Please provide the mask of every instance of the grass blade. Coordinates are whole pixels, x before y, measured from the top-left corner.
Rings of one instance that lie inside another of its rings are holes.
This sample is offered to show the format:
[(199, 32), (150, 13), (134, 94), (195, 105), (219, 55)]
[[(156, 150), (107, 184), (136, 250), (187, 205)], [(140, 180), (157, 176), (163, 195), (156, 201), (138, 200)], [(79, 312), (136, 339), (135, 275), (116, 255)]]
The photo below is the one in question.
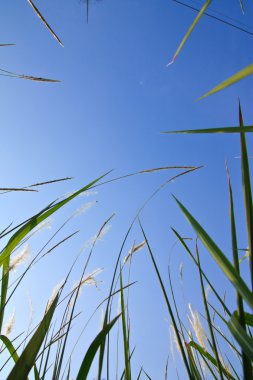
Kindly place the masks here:
[(105, 340), (107, 335), (115, 323), (121, 315), (120, 313), (119, 315), (114, 318), (111, 322), (106, 325), (93, 341), (87, 351), (80, 368), (77, 376), (76, 380), (86, 380), (88, 375), (89, 370), (96, 354), (96, 353), (101, 345)]
[(242, 278), (238, 274), (234, 267), (216, 244), (192, 215), (189, 212), (176, 197), (174, 197), (177, 203), (184, 215), (191, 225), (208, 251), (217, 263), (226, 276), (241, 295), (247, 303), (252, 310), (253, 308), (253, 298), (252, 294), (250, 290)]
[(55, 204), (51, 205), (47, 208), (43, 210), (33, 217), (26, 222), (20, 229), (15, 232), (9, 240), (6, 246), (0, 255), (0, 267), (3, 266), (2, 282), (1, 289), (0, 329), (1, 330), (3, 321), (5, 305), (6, 301), (8, 285), (9, 277), (9, 272), (10, 256), (12, 252), (28, 233), (34, 229), (37, 225), (50, 216), (62, 207), (80, 194), (88, 189), (100, 180), (104, 175), (93, 181), (65, 199)]
[(29, 4), (30, 4), (37, 16), (41, 19), (43, 23), (49, 31), (62, 47), (65, 47), (59, 38), (47, 22), (38, 9), (31, 0), (27, 0)]
[(230, 319), (228, 323), (228, 326), (232, 334), (237, 341), (238, 343), (241, 347), (243, 351), (252, 362), (253, 360), (253, 339), (248, 336), (245, 331), (240, 324), (236, 315), (236, 313), (234, 313)]
[(131, 380), (131, 370), (130, 366), (129, 347), (129, 339), (127, 331), (126, 318), (125, 309), (123, 288), (122, 271), (120, 268), (120, 279), (121, 295), (121, 299), (122, 319), (122, 323), (123, 335), (124, 347), (125, 367), (125, 379), (127, 380)]
[(206, 297), (203, 280), (199, 255), (197, 242), (196, 244), (196, 251), (198, 266), (200, 281), (201, 286), (202, 296), (204, 303), (207, 320), (210, 333), (212, 342), (212, 346), (216, 361), (218, 370), (220, 375), (220, 379), (223, 380), (222, 367), (221, 361), (220, 361), (214, 333), (211, 320), (207, 302)]
[(26, 380), (29, 373), (31, 369), (35, 364), (36, 358), (39, 352), (41, 346), (49, 328), (56, 307), (59, 299), (59, 293), (58, 293), (48, 310), (45, 314), (43, 318), (36, 331), (20, 356), (17, 362), (10, 373), (7, 380), (15, 380), (17, 379), (22, 380)]
[[(236, 230), (234, 210), (233, 194), (232, 189), (231, 183), (230, 176), (227, 164), (226, 165), (227, 174), (228, 180), (229, 191), (230, 203), (230, 215), (231, 227), (232, 245), (233, 255), (234, 267), (240, 276), (240, 267), (238, 254), (238, 250)], [(241, 296), (237, 290), (236, 295), (237, 303), (237, 307), (239, 319), (240, 324), (246, 333), (245, 317), (244, 312), (243, 301)], [(244, 378), (250, 380), (252, 377), (252, 368), (251, 363), (243, 351), (242, 356), (242, 363)]]
[[(217, 368), (218, 367), (217, 362), (213, 356), (206, 350), (198, 344), (196, 342), (192, 341), (188, 344), (192, 347), (198, 351), (202, 358), (203, 356)], [(231, 375), (229, 371), (228, 371), (222, 366), (221, 368), (224, 375), (228, 378), (232, 380), (235, 380), (235, 378)]]
[[(241, 149), (241, 160), (242, 182), (243, 192), (246, 217), (247, 228), (248, 246), (249, 262), (250, 266), (249, 270), (250, 270), (252, 289), (253, 289), (253, 257), (252, 259), (253, 253), (253, 217), (252, 196), (249, 165), (246, 140), (245, 136), (242, 132), (240, 135)], [(239, 119), (240, 127), (241, 131), (244, 130), (244, 124), (243, 119), (240, 102), (239, 103)]]
[(168, 309), (169, 313), (175, 332), (176, 336), (180, 349), (185, 366), (187, 372), (190, 380), (193, 380), (194, 378), (191, 371), (183, 346), (182, 342), (176, 322), (173, 311), (170, 304), (160, 273), (154, 258), (153, 254), (146, 236), (143, 228), (139, 220), (140, 227), (147, 245), (150, 256), (156, 273), (158, 278), (166, 304)]
[(185, 35), (178, 48), (175, 54), (174, 55), (172, 60), (167, 66), (173, 63), (175, 63), (174, 62), (178, 56), (184, 45), (192, 32), (203, 15), (209, 6), (211, 4), (212, 0), (207, 0), (203, 6), (194, 20), (192, 24)]
[(238, 72), (221, 83), (210, 91), (205, 94), (199, 98), (199, 100), (218, 92), (226, 88), (243, 79), (248, 76), (253, 74), (253, 64), (250, 64), (250, 65), (243, 69)]
[(233, 127), (223, 127), (219, 128), (201, 129), (187, 130), (165, 131), (161, 133), (168, 134), (200, 134), (219, 133), (244, 133), (253, 132), (253, 126), (244, 126), (243, 131), (240, 127), (237, 126)]

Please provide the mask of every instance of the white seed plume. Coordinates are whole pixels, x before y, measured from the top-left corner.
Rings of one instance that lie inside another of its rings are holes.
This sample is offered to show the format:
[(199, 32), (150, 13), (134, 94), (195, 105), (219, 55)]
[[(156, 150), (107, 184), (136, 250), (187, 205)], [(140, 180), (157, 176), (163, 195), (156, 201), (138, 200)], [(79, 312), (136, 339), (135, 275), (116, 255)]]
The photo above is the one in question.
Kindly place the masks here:
[(9, 271), (15, 271), (19, 265), (20, 265), (27, 261), (27, 260), (30, 256), (30, 247), (27, 243), (27, 245), (25, 245), (23, 249), (14, 257), (10, 260)]
[(92, 247), (92, 246), (96, 241), (96, 243), (103, 240), (104, 237), (110, 229), (111, 227), (111, 225), (105, 225), (100, 232), (99, 232), (86, 241), (81, 250), (82, 251), (83, 251), (88, 248)]
[(53, 220), (53, 218), (48, 218), (48, 219), (43, 221), (35, 228), (34, 233), (40, 232), (44, 230), (51, 229)]
[(170, 344), (170, 349), (173, 359), (174, 363), (175, 362), (175, 358), (174, 345), (173, 340), (174, 342), (173, 337), (173, 333), (171, 329), (172, 328), (169, 328)]
[(182, 282), (183, 274), (183, 268), (184, 264), (183, 261), (180, 265), (179, 269), (180, 279)]
[(87, 190), (83, 192), (78, 196), (80, 197), (84, 197), (93, 196), (98, 194), (98, 191), (92, 190)]
[(207, 301), (209, 296), (210, 295), (211, 289), (211, 288), (209, 284), (208, 284), (205, 289), (205, 295)]
[(143, 242), (136, 246), (135, 247), (135, 243), (132, 247), (130, 251), (129, 251), (127, 256), (125, 257), (123, 262), (124, 264), (132, 257), (133, 253), (134, 253), (140, 250), (146, 245), (146, 241), (143, 241)]
[(175, 345), (177, 349), (180, 354), (181, 358), (182, 356), (179, 343), (176, 335), (175, 329), (172, 323), (170, 326), (171, 333), (170, 336), (173, 340), (174, 344)]
[(15, 321), (15, 308), (14, 308), (12, 313), (9, 318), (4, 328), (3, 335), (8, 336), (12, 332)]
[(54, 287), (50, 297), (47, 304), (45, 313), (47, 313), (47, 312), (55, 299), (63, 285), (64, 284), (64, 280), (63, 280), (60, 282)]
[(204, 348), (207, 346), (205, 344), (206, 340), (206, 334), (202, 326), (198, 312), (194, 312), (192, 309), (191, 304), (189, 304), (190, 316), (188, 314), (188, 318), (193, 329), (197, 339), (200, 345)]
[(73, 290), (77, 289), (79, 286), (79, 296), (80, 296), (83, 286), (88, 285), (94, 286), (98, 287), (98, 281), (94, 278), (98, 275), (103, 271), (103, 268), (97, 268), (91, 273), (82, 279), (80, 283), (80, 281), (75, 284), (73, 288)]
[(75, 217), (79, 216), (84, 213), (89, 209), (94, 206), (97, 202), (98, 201), (90, 201), (92, 202), (88, 202), (83, 205), (74, 212), (73, 217)]

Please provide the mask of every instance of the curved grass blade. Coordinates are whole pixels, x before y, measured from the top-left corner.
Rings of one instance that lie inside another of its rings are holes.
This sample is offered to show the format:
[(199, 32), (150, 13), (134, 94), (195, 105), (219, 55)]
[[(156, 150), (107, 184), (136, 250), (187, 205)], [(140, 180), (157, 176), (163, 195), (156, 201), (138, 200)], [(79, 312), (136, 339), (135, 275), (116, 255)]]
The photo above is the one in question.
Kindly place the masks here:
[[(193, 341), (192, 341), (188, 344), (192, 347), (198, 351), (202, 358), (203, 356), (217, 368), (217, 362), (213, 356), (207, 351), (202, 347), (200, 345)], [(230, 372), (225, 369), (223, 365), (222, 367), (222, 371), (224, 375), (228, 378), (232, 380), (236, 380), (235, 379), (230, 373)]]
[[(253, 290), (253, 230), (253, 216), (252, 195), (250, 175), (248, 155), (247, 149), (247, 145), (245, 136), (242, 132), (240, 135), (241, 149), (241, 161), (242, 183), (244, 199), (244, 204), (245, 208), (247, 229), (248, 245), (249, 262), (250, 266), (249, 270), (250, 270), (252, 288)], [(245, 130), (244, 129), (244, 125), (241, 106), (239, 101), (239, 122), (241, 131)]]
[(198, 368), (196, 363), (190, 346), (186, 342), (186, 345), (188, 356), (189, 361), (191, 370), (192, 371), (194, 380), (202, 380), (201, 377), (200, 372), (199, 374)]
[(175, 61), (183, 47), (190, 35), (205, 12), (209, 6), (211, 4), (212, 0), (207, 0), (204, 5), (199, 12), (197, 16), (194, 20), (192, 24), (185, 35), (178, 48), (175, 54), (174, 55), (172, 60), (167, 66), (171, 65)]
[(228, 326), (232, 334), (237, 341), (238, 343), (241, 347), (243, 351), (252, 362), (253, 360), (253, 339), (249, 337), (245, 331), (240, 324), (236, 315), (236, 313), (234, 313), (230, 319), (228, 323)]
[(194, 378), (188, 362), (182, 342), (176, 322), (174, 314), (164, 286), (160, 273), (155, 260), (151, 249), (145, 233), (140, 221), (139, 220), (140, 227), (147, 245), (148, 249), (151, 259), (152, 262), (161, 287), (164, 298), (168, 309), (169, 313), (175, 332), (176, 336), (180, 349), (186, 370), (188, 374), (190, 380), (193, 380)]
[[(240, 266), (238, 252), (237, 238), (235, 220), (234, 209), (233, 194), (230, 176), (227, 163), (226, 162), (226, 166), (228, 181), (229, 190), (230, 204), (230, 216), (231, 228), (232, 244), (233, 256), (234, 266), (239, 276), (240, 274)], [(240, 324), (246, 333), (245, 316), (243, 304), (243, 300), (240, 294), (236, 291), (237, 308), (239, 317)], [(251, 363), (243, 351), (242, 356), (242, 363), (244, 378), (250, 380), (252, 377), (252, 368)]]
[(186, 218), (193, 228), (208, 251), (217, 263), (226, 276), (241, 295), (247, 303), (252, 310), (253, 308), (253, 297), (252, 293), (242, 278), (238, 274), (234, 267), (216, 244), (192, 215), (189, 212), (175, 196), (174, 198)]
[(49, 31), (62, 47), (65, 47), (59, 38), (47, 22), (38, 9), (31, 0), (27, 0), (28, 2), (31, 6), (36, 14), (42, 21), (46, 27)]
[(124, 299), (124, 294), (122, 288), (123, 288), (122, 271), (120, 267), (120, 279), (121, 295), (122, 323), (123, 334), (124, 346), (125, 369), (125, 380), (131, 380), (131, 370), (130, 365), (129, 346), (129, 338), (127, 333), (126, 318), (125, 308)]
[[(219, 294), (213, 286), (206, 275), (202, 269), (201, 270), (202, 276), (204, 277), (211, 289), (221, 304), (223, 308), (230, 317), (232, 313), (231, 313), (226, 305), (222, 299)], [(190, 256), (196, 265), (198, 265), (197, 262), (197, 261), (188, 247), (185, 243), (183, 239), (180, 235), (175, 229), (171, 227), (172, 230), (179, 240)]]
[(1, 289), (0, 329), (1, 330), (3, 321), (5, 304), (6, 302), (7, 293), (9, 276), (9, 272), (10, 256), (12, 252), (28, 233), (34, 229), (37, 225), (50, 216), (62, 207), (80, 194), (88, 189), (96, 183), (106, 175), (104, 175), (93, 181), (65, 199), (57, 203), (50, 206), (49, 209), (44, 209), (35, 216), (30, 219), (17, 231), (13, 235), (9, 240), (6, 246), (0, 255), (0, 267), (3, 266), (2, 282)]
[(30, 340), (22, 353), (16, 363), (6, 380), (15, 380), (17, 379), (22, 380), (26, 380), (31, 368), (35, 365), (36, 359), (44, 339), (50, 326), (51, 321), (56, 307), (59, 299), (59, 293), (58, 293), (48, 310), (44, 316), (36, 331)]
[(225, 127), (217, 128), (203, 129), (185, 130), (167, 131), (161, 132), (164, 134), (201, 134), (220, 133), (243, 133), (253, 132), (253, 126), (249, 125), (251, 126), (244, 126), (243, 130), (239, 127), (238, 126), (232, 127)]
[(253, 74), (253, 64), (250, 64), (250, 65), (243, 69), (238, 72), (224, 81), (220, 84), (199, 98), (199, 100), (201, 100), (206, 97), (218, 92), (226, 88), (243, 79), (248, 76)]
[(119, 318), (122, 315), (120, 314), (114, 318), (111, 322), (106, 325), (93, 341), (87, 351), (80, 368), (77, 376), (76, 380), (86, 380), (91, 366), (95, 356), (98, 350), (101, 345), (105, 340), (107, 335), (115, 323)]
[(221, 380), (223, 380), (222, 367), (221, 360), (220, 362), (218, 350), (217, 348), (216, 341), (213, 329), (210, 315), (206, 298), (203, 279), (202, 274), (200, 260), (197, 242), (196, 243), (196, 253), (198, 266), (200, 281), (201, 286), (202, 296), (204, 303), (207, 320), (212, 342), (212, 349), (214, 353), (218, 370), (220, 377)]

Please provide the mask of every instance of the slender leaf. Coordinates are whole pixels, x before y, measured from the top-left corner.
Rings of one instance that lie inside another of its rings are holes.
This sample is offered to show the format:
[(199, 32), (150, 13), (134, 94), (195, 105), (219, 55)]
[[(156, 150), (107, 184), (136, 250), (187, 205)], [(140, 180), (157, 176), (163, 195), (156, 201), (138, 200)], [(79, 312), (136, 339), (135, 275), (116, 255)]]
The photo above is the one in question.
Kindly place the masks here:
[(209, 6), (211, 4), (212, 0), (207, 0), (199, 12), (197, 16), (194, 20), (184, 37), (179, 46), (175, 54), (174, 55), (172, 60), (167, 66), (171, 64), (175, 61), (183, 47), (190, 35), (198, 23), (205, 12)]
[(236, 126), (234, 127), (223, 127), (219, 128), (199, 129), (190, 130), (192, 129), (183, 130), (167, 131), (165, 131), (161, 133), (168, 134), (201, 134), (220, 133), (244, 133), (253, 132), (253, 126), (244, 126), (243, 130), (239, 127), (241, 126)]
[(238, 72), (221, 83), (210, 91), (205, 94), (199, 98), (200, 100), (204, 98), (220, 91), (226, 88), (243, 79), (248, 76), (253, 74), (253, 64), (250, 64), (250, 65), (243, 69)]
[(105, 340), (107, 335), (115, 323), (119, 318), (122, 315), (120, 314), (117, 316), (109, 323), (104, 327), (103, 328), (93, 341), (87, 351), (80, 368), (77, 376), (76, 380), (86, 380), (91, 366), (95, 356), (98, 350), (101, 345)]
[(174, 197), (181, 210), (207, 249), (208, 251), (217, 263), (226, 276), (248, 304), (252, 310), (253, 308), (253, 295), (244, 281), (238, 274), (234, 267), (216, 244), (192, 215), (189, 212), (176, 197)]
[(230, 319), (228, 323), (228, 326), (232, 334), (237, 341), (238, 343), (241, 347), (243, 351), (252, 362), (253, 360), (253, 339), (249, 337), (245, 331), (240, 324), (236, 315), (236, 313), (234, 313)]
[(58, 302), (59, 296), (59, 292), (53, 301), (48, 310), (45, 314), (41, 322), (30, 340), (7, 378), (7, 380), (26, 380), (27, 377), (31, 369), (35, 364), (36, 358), (49, 328), (54, 312)]

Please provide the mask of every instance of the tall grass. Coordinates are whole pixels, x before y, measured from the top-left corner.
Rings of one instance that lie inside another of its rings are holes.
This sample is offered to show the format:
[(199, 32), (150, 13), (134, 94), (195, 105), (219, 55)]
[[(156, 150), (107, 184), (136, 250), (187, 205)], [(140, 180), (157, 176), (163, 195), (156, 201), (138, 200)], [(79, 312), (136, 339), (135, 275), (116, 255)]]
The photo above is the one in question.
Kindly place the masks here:
[[(232, 180), (227, 166), (229, 212), (230, 216), (232, 261), (183, 203), (174, 197), (179, 209), (191, 226), (196, 235), (196, 241), (193, 247), (189, 246), (179, 232), (172, 228), (174, 234), (195, 265), (199, 276), (199, 282), (205, 315), (201, 315), (189, 305), (188, 319), (181, 315), (174, 292), (170, 274), (168, 279), (163, 278), (144, 227), (145, 223), (141, 220), (141, 212), (148, 202), (166, 185), (176, 178), (195, 171), (198, 167), (174, 167), (156, 168), (129, 174), (124, 177), (154, 172), (160, 170), (181, 169), (181, 173), (172, 177), (159, 187), (147, 200), (136, 215), (126, 234), (117, 258), (107, 298), (100, 303), (95, 311), (104, 303), (105, 309), (101, 329), (90, 343), (86, 352), (82, 352), (82, 359), (78, 369), (72, 367), (73, 356), (69, 354), (70, 334), (74, 321), (78, 316), (76, 308), (81, 289), (84, 284), (97, 284), (95, 277), (100, 272), (100, 268), (87, 275), (87, 268), (97, 243), (112, 217), (104, 222), (92, 242), (88, 256), (83, 266), (80, 279), (72, 289), (68, 289), (69, 278), (78, 260), (74, 261), (65, 278), (53, 291), (52, 295), (45, 306), (45, 310), (38, 325), (12, 340), (8, 338), (14, 322), (14, 311), (4, 328), (3, 323), (6, 318), (6, 307), (26, 275), (41, 258), (74, 235), (69, 235), (45, 253), (39, 252), (22, 275), (16, 281), (14, 286), (10, 286), (10, 272), (25, 259), (27, 252), (25, 244), (37, 228), (52, 215), (83, 192), (111, 181), (102, 176), (89, 183), (65, 199), (52, 202), (39, 212), (16, 227), (9, 226), (0, 233), (0, 239), (8, 237), (8, 241), (0, 253), (1, 279), (1, 299), (0, 306), (1, 352), (7, 352), (7, 360), (1, 364), (0, 372), (4, 373), (11, 360), (13, 364), (6, 377), (7, 380), (47, 379), (58, 380), (62, 379), (71, 380), (73, 372), (77, 373), (76, 380), (88, 379), (91, 367), (96, 361), (97, 365), (97, 378), (101, 380), (106, 370), (108, 380), (112, 377), (110, 367), (112, 361), (111, 347), (118, 347), (118, 337), (121, 330), (123, 344), (117, 355), (122, 353), (123, 365), (118, 379), (133, 380), (132, 362), (134, 355), (131, 338), (131, 319), (135, 317), (129, 313), (129, 290), (133, 284), (130, 280), (132, 257), (140, 249), (146, 247), (170, 318), (175, 343), (185, 369), (184, 375), (191, 380), (211, 378), (216, 379), (240, 379), (249, 380), (253, 379), (253, 340), (252, 336), (253, 318), (253, 216), (250, 168), (247, 150), (246, 133), (253, 131), (253, 126), (244, 126), (241, 106), (239, 105), (239, 125), (234, 127), (196, 130), (170, 131), (166, 133), (237, 133), (240, 139), (241, 155), (242, 191), (244, 202), (247, 243), (246, 252), (251, 283), (241, 274)], [(235, 298), (235, 309), (231, 310), (225, 299), (221, 295), (209, 273), (204, 270), (202, 264), (202, 253), (203, 249), (211, 256), (233, 287)], [(134, 223), (138, 224), (143, 237), (143, 242), (131, 248), (124, 260), (121, 256)], [(173, 63), (211, 2), (211, 0), (207, 0), (198, 14), (173, 57)], [(252, 64), (211, 91), (206, 96), (221, 90), (252, 73)], [(32, 1), (28, 0), (33, 10), (56, 40), (62, 45), (60, 39)], [(42, 183), (22, 188), (4, 188), (0, 190), (5, 192), (14, 191), (36, 191), (36, 187), (46, 183)], [(24, 79), (44, 81), (47, 79), (30, 76), (22, 76), (0, 69), (4, 74)], [(120, 298), (120, 311), (112, 317), (112, 307), (115, 296)], [(205, 291), (206, 283), (210, 287), (216, 299), (215, 305), (210, 303)], [(142, 365), (136, 378), (152, 378)], [(118, 333), (116, 341), (112, 341), (111, 330), (118, 324)], [(167, 362), (164, 374), (165, 379), (170, 376)], [(25, 249), (13, 259), (13, 254), (21, 247)], [(60, 310), (62, 314), (57, 313), (58, 324), (55, 319), (56, 313)], [(87, 0), (87, 18), (89, 4)], [(231, 361), (231, 351), (234, 357)], [(244, 4), (240, 2), (242, 10)]]

